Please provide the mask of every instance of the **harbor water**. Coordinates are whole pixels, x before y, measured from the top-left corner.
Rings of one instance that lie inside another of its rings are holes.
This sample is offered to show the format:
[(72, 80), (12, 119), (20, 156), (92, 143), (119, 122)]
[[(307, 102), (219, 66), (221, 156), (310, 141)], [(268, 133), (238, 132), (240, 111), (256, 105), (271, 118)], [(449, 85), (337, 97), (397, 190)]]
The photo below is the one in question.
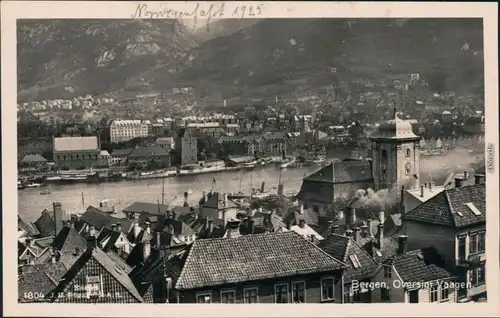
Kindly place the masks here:
[[(18, 199), (19, 215), (27, 220), (35, 221), (44, 209), (51, 209), (52, 203), (56, 201), (61, 202), (64, 210), (69, 213), (81, 213), (90, 205), (98, 206), (101, 201), (108, 200), (108, 205), (115, 206), (116, 211), (120, 211), (135, 202), (143, 202), (156, 203), (162, 200), (162, 190), (164, 181), (164, 204), (182, 204), (184, 191), (190, 193), (188, 199), (190, 204), (196, 204), (201, 197), (203, 191), (209, 191), (213, 189), (220, 192), (239, 192), (250, 193), (250, 188), (259, 188), (264, 181), (266, 191), (278, 185), (280, 176), (280, 169), (273, 167), (269, 167), (252, 170), (232, 171), (213, 174), (207, 174), (159, 179), (151, 179), (132, 181), (123, 181), (114, 183), (82, 184), (61, 185), (49, 184), (39, 188), (31, 188), (18, 191)], [(299, 190), (304, 176), (318, 169), (317, 167), (283, 169), (281, 175), (285, 194), (294, 194)], [(43, 190), (51, 193), (47, 195), (40, 195)], [(124, 216), (119, 212), (117, 216)]]

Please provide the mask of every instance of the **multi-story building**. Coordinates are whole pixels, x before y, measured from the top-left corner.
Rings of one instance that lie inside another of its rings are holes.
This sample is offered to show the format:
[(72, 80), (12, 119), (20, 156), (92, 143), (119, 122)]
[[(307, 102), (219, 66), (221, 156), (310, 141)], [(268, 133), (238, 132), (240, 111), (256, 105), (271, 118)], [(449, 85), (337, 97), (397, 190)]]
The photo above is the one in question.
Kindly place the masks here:
[[(141, 274), (134, 276), (135, 284), (147, 290), (152, 286), (153, 297), (157, 303), (264, 303), (342, 303), (343, 288), (342, 279), (342, 271), (347, 265), (327, 254), (293, 231), (212, 239), (195, 240), (189, 249), (177, 253), (164, 262), (148, 262), (147, 269)], [(244, 264), (245, 272), (242, 276), (241, 265)]]
[(199, 161), (197, 157), (198, 153), (197, 139), (199, 135), (199, 131), (195, 128), (187, 128), (184, 132), (184, 134), (181, 140), (181, 165), (186, 165), (195, 164)]
[(263, 144), (262, 144), (260, 153), (263, 155), (272, 156), (281, 156), (286, 153), (287, 145), (287, 134), (284, 132), (276, 132), (272, 133), (266, 133), (262, 136), (263, 140)]
[(53, 140), (53, 151), (54, 165), (56, 169), (68, 170), (73, 169), (80, 169), (97, 168), (102, 165), (98, 140), (97, 136), (87, 136), (85, 137), (55, 137)]
[(444, 258), (446, 265), (459, 277), (460, 287), (458, 294), (459, 302), (486, 296), (485, 264), (486, 260), (485, 250), (486, 232), (486, 191), (482, 176), (478, 176), (474, 185), (460, 186), (458, 179), (454, 189), (446, 189), (417, 207), (402, 216), (404, 228), (409, 237), (408, 246), (412, 249), (418, 249), (433, 246)]
[(155, 168), (165, 168), (170, 166), (170, 154), (161, 147), (157, 146), (151, 146), (149, 147), (142, 147), (136, 148), (127, 156), (127, 160), (129, 164), (139, 164), (144, 166), (151, 165)]
[(135, 138), (142, 137), (147, 137), (150, 125), (148, 125), (145, 121), (137, 120), (114, 120), (110, 125), (110, 141), (113, 143), (124, 142)]

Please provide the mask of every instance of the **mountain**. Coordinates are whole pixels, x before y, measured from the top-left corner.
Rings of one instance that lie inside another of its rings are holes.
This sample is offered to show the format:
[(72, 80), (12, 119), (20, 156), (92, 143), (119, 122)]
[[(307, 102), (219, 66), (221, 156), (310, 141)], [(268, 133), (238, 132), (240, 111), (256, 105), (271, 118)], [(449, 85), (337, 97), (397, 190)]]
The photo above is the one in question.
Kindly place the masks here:
[[(407, 76), (411, 73), (420, 73), (437, 90), (451, 89), (471, 93), (482, 90), (484, 73), (482, 19), (265, 19), (234, 33), (205, 41), (192, 50), (194, 58), (189, 67), (180, 74), (186, 80), (201, 79), (205, 82), (233, 83), (237, 86), (245, 86), (249, 89), (266, 86), (297, 86), (297, 83), (313, 86), (325, 83), (330, 83), (340, 77), (386, 78)], [(337, 72), (332, 74), (334, 67)]]
[(194, 31), (191, 26), (166, 20), (27, 20), (18, 22), (18, 82), (19, 101), (71, 97), (76, 95), (114, 92), (118, 94), (169, 90), (173, 87), (192, 86), (204, 95), (227, 98), (247, 94), (270, 96), (294, 91), (298, 88), (316, 87), (351, 78), (371, 78), (375, 80), (406, 77), (411, 73), (419, 73), (438, 91), (451, 89), (461, 94), (481, 94), (484, 80), (482, 19), (228, 19), (212, 21), (207, 28), (198, 26)]
[(129, 90), (144, 89), (148, 84), (148, 79), (155, 74), (170, 74), (180, 71), (189, 61), (189, 51), (195, 44), (190, 34), (182, 24), (167, 20), (20, 20), (18, 24), (17, 36), (18, 40), (18, 82), (19, 100), (36, 100), (88, 94), (97, 94), (124, 89)]

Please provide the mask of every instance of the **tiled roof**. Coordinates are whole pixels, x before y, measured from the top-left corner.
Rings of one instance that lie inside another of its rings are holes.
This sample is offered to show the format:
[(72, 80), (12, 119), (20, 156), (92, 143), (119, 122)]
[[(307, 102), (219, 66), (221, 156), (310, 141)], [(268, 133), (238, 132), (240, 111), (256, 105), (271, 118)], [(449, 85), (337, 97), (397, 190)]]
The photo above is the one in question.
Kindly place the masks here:
[(48, 211), (49, 210), (44, 210), (40, 216), (35, 222), (34, 224), (37, 229), (42, 237), (50, 236), (54, 236), (55, 228), (55, 223), (52, 217), (52, 212)]
[(160, 156), (168, 156), (168, 152), (164, 150), (164, 148), (157, 146), (148, 146), (150, 147), (145, 147), (135, 148), (128, 156), (129, 159), (136, 157)]
[[(361, 247), (354, 239), (348, 237), (335, 234), (331, 234), (324, 240), (319, 243), (317, 246), (333, 257), (342, 261), (350, 267), (344, 272), (344, 281), (361, 280), (371, 276), (377, 268), (379, 266), (372, 257), (364, 250)], [(356, 255), (357, 260), (359, 260), (360, 267), (356, 268), (350, 258), (352, 255)]]
[(333, 162), (303, 179), (306, 181), (310, 181), (331, 183), (335, 183), (356, 182), (373, 180), (371, 162), (367, 160), (351, 160), (349, 161)]
[(401, 278), (405, 282), (425, 282), (443, 279), (453, 277), (453, 275), (443, 268), (444, 264), (445, 264), (442, 258), (432, 246), (428, 248), (412, 251), (411, 251), (403, 255), (397, 255), (385, 262), (393, 265)]
[(190, 127), (191, 128), (186, 128), (183, 135), (183, 138), (196, 138), (200, 136), (200, 133), (198, 129)]
[[(414, 209), (403, 216), (404, 220), (447, 226), (456, 228), (460, 228), (482, 223), (486, 222), (486, 193), (484, 184), (465, 186), (458, 188), (448, 189), (440, 193)], [(481, 214), (477, 215), (465, 204), (472, 203)]]
[(167, 217), (161, 226), (163, 232), (169, 231), (171, 228), (176, 235), (189, 236), (194, 235), (197, 233), (192, 229), (188, 226), (188, 225), (181, 221), (172, 219), (173, 218), (168, 218)]
[(125, 260), (124, 260), (117, 254), (113, 251), (110, 251), (106, 252), (106, 254), (112, 261), (124, 271), (128, 274), (129, 273), (131, 272), (132, 268), (127, 264)]
[[(58, 285), (54, 290), (54, 294), (57, 295), (58, 293), (67, 291), (70, 286), (74, 283), (73, 281), (87, 264), (92, 260), (94, 260), (117, 282), (126, 289), (136, 302), (144, 302), (143, 298), (141, 297), (129, 276), (128, 273), (118, 268), (116, 263), (104, 252), (98, 248), (88, 248), (78, 259), (62, 278)], [(98, 302), (109, 302), (104, 299), (102, 300), (98, 300)], [(57, 301), (57, 299), (51, 299), (51, 301)], [(119, 297), (123, 298), (124, 294)]]
[(98, 144), (98, 140), (96, 136), (88, 136), (84, 137), (58, 137), (54, 138), (54, 151), (71, 151), (92, 150), (98, 150), (99, 148)]
[(121, 218), (116, 218), (109, 215), (92, 206), (89, 206), (84, 214), (80, 215), (80, 220), (87, 224), (94, 226), (98, 231), (104, 227), (112, 228), (110, 225), (120, 223), (122, 227), (123, 233), (128, 233), (133, 223), (129, 219)]
[(44, 157), (38, 154), (29, 154), (25, 156), (24, 156), (22, 160), (20, 161), (23, 163), (42, 163), (48, 161)]
[[(216, 209), (220, 210), (230, 208), (236, 208), (237, 204), (233, 201), (228, 198), (227, 197), (227, 201), (224, 200), (224, 194), (217, 192), (212, 192), (214, 193), (209, 193), (207, 194), (208, 198), (207, 202), (203, 203), (203, 207), (206, 208)], [(227, 207), (226, 205), (227, 202)]]
[(36, 264), (35, 267), (38, 271), (42, 271), (46, 273), (54, 282), (58, 282), (65, 273), (67, 272), (68, 268), (64, 263), (60, 262), (55, 262), (57, 263), (52, 263)]
[(50, 246), (52, 243), (54, 239), (54, 237), (46, 237), (44, 238), (34, 239), (32, 243), (42, 249), (44, 249)]
[(43, 271), (33, 271), (35, 272), (24, 273), (20, 278), (18, 284), (18, 299), (20, 303), (38, 301), (43, 301), (43, 299), (29, 299), (28, 295), (37, 295), (35, 294), (43, 295), (47, 294), (53, 290), (56, 286), (56, 283)]
[(164, 204), (160, 204), (143, 202), (134, 202), (133, 204), (122, 210), (125, 212), (140, 213), (145, 212), (154, 215), (166, 215), (168, 211), (169, 206)]
[[(63, 263), (69, 268), (76, 260), (79, 255), (76, 254), (78, 248), (79, 253), (83, 252), (87, 247), (87, 243), (85, 239), (80, 235), (72, 228), (68, 226), (65, 226), (54, 239), (51, 246), (56, 254), (56, 260)], [(52, 257), (50, 249), (46, 249), (40, 256), (37, 260), (35, 264), (41, 264), (51, 262), (51, 257)]]
[(364, 250), (374, 259), (379, 263), (383, 262), (397, 254), (398, 248), (399, 246), (396, 238), (391, 237), (384, 237), (382, 241), (382, 249), (379, 248), (379, 244), (377, 243), (375, 238), (368, 240), (365, 244), (361, 245)]
[(286, 132), (268, 132), (263, 135), (263, 138), (267, 141), (283, 140), (286, 139), (287, 135)]
[(117, 157), (127, 156), (131, 153), (133, 149), (114, 149), (111, 154), (111, 156), (119, 156)]
[(27, 233), (29, 236), (34, 237), (35, 237), (41, 234), (40, 233), (33, 223), (26, 221), (18, 215), (18, 227)]
[(302, 274), (317, 273), (338, 270), (345, 268), (345, 264), (335, 259), (293, 231), (264, 234), (246, 235), (235, 238), (209, 239), (198, 239), (192, 244), (186, 261), (175, 286), (181, 290), (199, 288), (206, 286), (215, 286), (223, 284), (235, 284), (247, 281), (279, 278)]

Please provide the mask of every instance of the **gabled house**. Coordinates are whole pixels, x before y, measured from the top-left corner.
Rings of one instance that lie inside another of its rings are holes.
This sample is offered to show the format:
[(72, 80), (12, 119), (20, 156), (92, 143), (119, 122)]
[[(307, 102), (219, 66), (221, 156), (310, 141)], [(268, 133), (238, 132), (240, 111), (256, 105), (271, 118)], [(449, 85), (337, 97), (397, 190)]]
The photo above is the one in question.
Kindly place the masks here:
[(169, 210), (169, 206), (164, 204), (160, 204), (143, 202), (135, 202), (126, 208), (122, 211), (128, 219), (133, 219), (137, 217), (144, 216), (166, 216)]
[(96, 231), (100, 231), (104, 227), (111, 228), (113, 224), (120, 225), (121, 229), (124, 234), (128, 234), (132, 229), (133, 223), (131, 220), (124, 218), (118, 218), (111, 216), (97, 208), (89, 206), (84, 214), (77, 216), (74, 222), (74, 226), (78, 233), (85, 237), (89, 235), (89, 233)]
[(122, 232), (121, 224), (112, 224), (111, 228), (103, 227), (99, 233), (97, 237), (97, 241), (99, 246), (104, 252), (113, 251), (120, 253), (125, 253), (125, 255), (128, 255), (133, 247), (133, 245), (128, 239), (126, 234)]
[(91, 235), (88, 239), (88, 247), (79, 257), (60, 280), (57, 285), (46, 297), (48, 302), (63, 303), (141, 303), (145, 302), (144, 298), (140, 295), (127, 273), (110, 258), (107, 254), (97, 247), (97, 239)]
[(26, 237), (33, 238), (40, 237), (40, 233), (36, 227), (33, 223), (25, 220), (18, 215), (18, 240), (23, 242)]
[(345, 263), (348, 267), (344, 272), (344, 298), (343, 303), (370, 303), (372, 290), (365, 288), (359, 288), (364, 283), (369, 284), (373, 276), (378, 267), (377, 263), (356, 241), (352, 235), (352, 231), (349, 230), (345, 235), (331, 234), (317, 245), (320, 248), (331, 256)]
[(432, 247), (415, 250), (407, 252), (407, 236), (401, 235), (399, 239), (398, 251), (396, 255), (386, 260), (379, 268), (373, 279), (378, 283), (379, 287), (372, 292), (372, 302), (409, 303), (417, 303), (456, 302), (456, 286), (458, 286), (455, 276), (445, 269), (445, 262), (439, 253)]
[(38, 258), (35, 263), (37, 265), (54, 262), (61, 262), (68, 267), (72, 266), (73, 264), (85, 249), (87, 245), (85, 238), (80, 235), (71, 225), (66, 225), (54, 239), (52, 243)]
[(34, 225), (37, 229), (40, 234), (40, 237), (46, 237), (51, 236), (55, 237), (63, 227), (64, 222), (69, 220), (68, 216), (62, 209), (61, 202), (54, 202), (52, 212), (46, 209), (42, 212), (40, 216), (34, 223)]
[(228, 195), (225, 193), (213, 192), (209, 192), (204, 195), (204, 197), (200, 203), (199, 216), (201, 218), (208, 218), (221, 219), (225, 222), (229, 219), (233, 219), (237, 218), (238, 206), (235, 202), (228, 198)]
[[(153, 286), (153, 294), (157, 302), (196, 303), (299, 303), (342, 302), (342, 271), (346, 268), (346, 264), (332, 257), (293, 231), (288, 232), (251, 235), (214, 239), (199, 239), (167, 261), (166, 268), (158, 271), (150, 275)], [(135, 280), (137, 285), (148, 281)], [(244, 269), (245, 276), (241, 274)]]
[(27, 245), (23, 244), (25, 243), (18, 242), (18, 266), (33, 264), (35, 261), (37, 257), (37, 253), (31, 249), (31, 246)]
[(403, 215), (403, 225), (409, 238), (408, 245), (410, 249), (417, 249), (432, 246), (443, 256), (447, 267), (458, 277), (458, 281), (463, 283), (458, 295), (460, 301), (464, 301), (486, 297), (486, 278), (485, 268), (486, 256), (485, 252), (486, 236), (486, 189), (483, 183), (473, 185), (463, 186), (445, 190), (414, 209)]

